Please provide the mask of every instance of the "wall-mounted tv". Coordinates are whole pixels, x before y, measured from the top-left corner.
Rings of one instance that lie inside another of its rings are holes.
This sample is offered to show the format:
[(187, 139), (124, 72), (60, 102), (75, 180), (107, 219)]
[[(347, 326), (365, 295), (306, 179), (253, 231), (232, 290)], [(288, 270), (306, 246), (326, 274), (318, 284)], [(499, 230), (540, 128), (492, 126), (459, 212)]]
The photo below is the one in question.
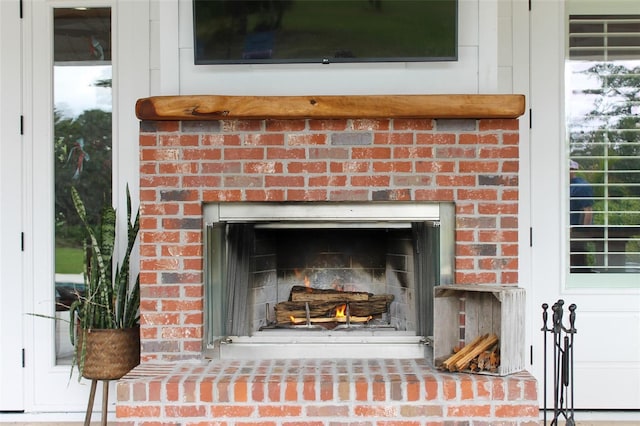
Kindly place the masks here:
[(353, 62), (457, 61), (457, 0), (193, 0), (195, 64), (324, 63)]

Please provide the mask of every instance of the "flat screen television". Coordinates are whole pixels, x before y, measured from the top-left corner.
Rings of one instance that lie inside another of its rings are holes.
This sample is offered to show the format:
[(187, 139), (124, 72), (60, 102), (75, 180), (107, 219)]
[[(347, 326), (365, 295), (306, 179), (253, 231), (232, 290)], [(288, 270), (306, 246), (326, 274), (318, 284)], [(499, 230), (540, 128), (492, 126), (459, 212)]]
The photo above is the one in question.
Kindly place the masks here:
[(322, 63), (369, 62), (457, 61), (457, 0), (193, 0), (194, 44), (195, 64)]

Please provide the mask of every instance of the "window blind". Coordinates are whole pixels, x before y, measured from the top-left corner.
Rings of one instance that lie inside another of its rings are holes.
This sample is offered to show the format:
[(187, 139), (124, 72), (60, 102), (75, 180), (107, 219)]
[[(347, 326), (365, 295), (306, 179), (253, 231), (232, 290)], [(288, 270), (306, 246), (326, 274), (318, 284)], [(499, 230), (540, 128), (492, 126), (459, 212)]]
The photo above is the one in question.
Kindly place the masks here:
[(576, 223), (570, 210), (569, 249), (571, 272), (640, 273), (640, 15), (570, 15), (569, 20), (567, 75), (567, 134), (569, 155), (575, 170), (571, 172), (572, 182), (582, 185), (569, 200), (570, 209), (591, 204), (592, 218), (588, 223)]

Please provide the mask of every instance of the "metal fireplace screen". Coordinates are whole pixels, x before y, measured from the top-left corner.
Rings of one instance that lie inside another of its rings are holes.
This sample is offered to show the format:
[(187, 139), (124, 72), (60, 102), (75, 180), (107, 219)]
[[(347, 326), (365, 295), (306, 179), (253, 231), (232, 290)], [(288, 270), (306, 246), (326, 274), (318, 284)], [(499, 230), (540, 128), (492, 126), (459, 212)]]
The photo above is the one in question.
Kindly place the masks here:
[(449, 279), (449, 252), (443, 255), (441, 206), (408, 204), (404, 209), (389, 205), (372, 218), (366, 206), (332, 206), (322, 205), (319, 211), (311, 205), (295, 206), (284, 204), (251, 206), (218, 204), (206, 208), (206, 290), (207, 345), (214, 356), (253, 357), (257, 352), (272, 357), (283, 357), (282, 346), (295, 346), (285, 351), (292, 356), (305, 356), (305, 346), (313, 356), (318, 357), (317, 345), (340, 344), (360, 348), (349, 352), (360, 356), (370, 343), (395, 345), (394, 354), (406, 344), (412, 348), (406, 353), (412, 357), (421, 352), (425, 337), (432, 333), (433, 286)]

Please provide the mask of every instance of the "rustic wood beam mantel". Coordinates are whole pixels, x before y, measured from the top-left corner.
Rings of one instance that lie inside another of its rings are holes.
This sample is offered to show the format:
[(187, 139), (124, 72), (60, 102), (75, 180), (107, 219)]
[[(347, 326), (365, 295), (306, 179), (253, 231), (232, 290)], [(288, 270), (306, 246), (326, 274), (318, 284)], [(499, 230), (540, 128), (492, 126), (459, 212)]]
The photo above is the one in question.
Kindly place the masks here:
[(456, 119), (491, 118), (516, 118), (524, 114), (525, 102), (524, 95), (457, 95), (355, 95), (333, 96), (233, 96), (211, 95), (159, 96), (139, 99), (136, 104), (136, 115), (141, 120), (209, 120), (232, 119), (284, 119), (307, 118), (325, 119), (356, 118), (452, 118)]

